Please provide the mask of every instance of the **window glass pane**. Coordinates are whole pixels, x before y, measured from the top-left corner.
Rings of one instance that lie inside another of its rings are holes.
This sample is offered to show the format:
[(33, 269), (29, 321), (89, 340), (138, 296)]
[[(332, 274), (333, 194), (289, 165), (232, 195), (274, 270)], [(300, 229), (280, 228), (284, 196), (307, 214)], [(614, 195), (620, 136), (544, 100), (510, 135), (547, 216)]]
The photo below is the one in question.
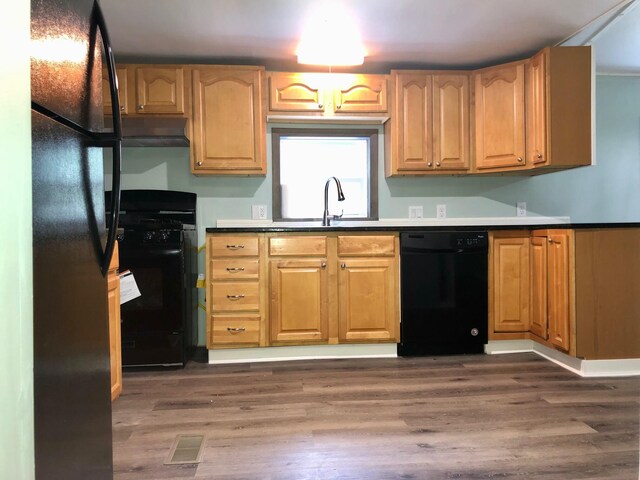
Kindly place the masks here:
[(324, 185), (330, 177), (335, 176), (340, 180), (345, 197), (343, 202), (337, 202), (336, 186), (333, 181), (329, 189), (329, 213), (339, 215), (344, 209), (344, 217), (357, 218), (367, 217), (369, 210), (369, 138), (347, 137), (327, 137), (281, 136), (280, 141), (280, 174), (282, 218), (322, 218), (324, 206)]

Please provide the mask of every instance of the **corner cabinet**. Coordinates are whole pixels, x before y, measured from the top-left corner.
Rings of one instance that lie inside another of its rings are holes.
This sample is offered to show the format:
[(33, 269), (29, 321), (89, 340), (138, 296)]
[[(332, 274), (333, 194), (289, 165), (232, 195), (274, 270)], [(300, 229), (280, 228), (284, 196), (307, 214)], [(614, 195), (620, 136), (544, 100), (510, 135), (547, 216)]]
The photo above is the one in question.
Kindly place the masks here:
[(192, 71), (193, 90), (193, 106), (192, 173), (199, 175), (266, 175), (266, 164), (265, 151), (266, 145), (265, 124), (262, 112), (262, 81), (263, 67), (225, 67), (198, 67)]
[(490, 339), (509, 339), (522, 338), (525, 333), (533, 339), (556, 349), (575, 354), (574, 279), (574, 263), (573, 230), (567, 229), (519, 231), (497, 231), (490, 234), (490, 314)]

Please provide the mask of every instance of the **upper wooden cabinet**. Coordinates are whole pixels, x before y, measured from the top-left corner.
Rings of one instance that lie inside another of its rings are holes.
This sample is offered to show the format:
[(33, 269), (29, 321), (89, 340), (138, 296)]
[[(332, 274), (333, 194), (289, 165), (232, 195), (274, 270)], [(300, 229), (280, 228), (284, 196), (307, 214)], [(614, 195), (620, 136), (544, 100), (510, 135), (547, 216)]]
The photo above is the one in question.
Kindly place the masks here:
[[(124, 64), (116, 67), (119, 89), (120, 115), (189, 115), (190, 105), (186, 80), (188, 76), (188, 66), (178, 65), (146, 65)], [(103, 99), (104, 111), (105, 115), (111, 115), (111, 102), (107, 72), (103, 69)]]
[(184, 68), (180, 66), (137, 66), (133, 67), (135, 74), (135, 92), (136, 96), (135, 111), (139, 114), (185, 114), (185, 97)]
[[(125, 115), (129, 114), (129, 94), (128, 67), (116, 67), (116, 74), (118, 85), (118, 97), (121, 115)], [(112, 104), (108, 76), (105, 68), (103, 71), (103, 106), (105, 115), (112, 115)]]
[(592, 163), (592, 126), (593, 122), (592, 109), (593, 76), (592, 71), (591, 46), (581, 47), (553, 47), (545, 49), (533, 57), (527, 64), (526, 88), (527, 132), (527, 167), (539, 170), (551, 170), (589, 165)]
[(465, 173), (469, 167), (469, 75), (465, 73), (442, 72), (435, 74), (417, 71), (392, 71), (393, 93), (393, 115), (387, 130), (391, 135), (387, 152), (386, 167), (387, 176), (394, 175), (420, 175), (430, 173)]
[(520, 168), (526, 166), (525, 136), (525, 62), (517, 62), (511, 64), (487, 68), (474, 72), (475, 98), (475, 133), (476, 147), (475, 168), (479, 170), (511, 168), (515, 167)]
[(387, 77), (383, 75), (295, 73), (268, 72), (268, 105), (270, 114), (297, 113), (314, 113), (318, 115), (362, 114), (387, 113)]
[(263, 69), (259, 67), (204, 67), (193, 70), (193, 127), (192, 150), (192, 172), (196, 174), (239, 175), (266, 175), (265, 142), (265, 128), (261, 104), (261, 73)]

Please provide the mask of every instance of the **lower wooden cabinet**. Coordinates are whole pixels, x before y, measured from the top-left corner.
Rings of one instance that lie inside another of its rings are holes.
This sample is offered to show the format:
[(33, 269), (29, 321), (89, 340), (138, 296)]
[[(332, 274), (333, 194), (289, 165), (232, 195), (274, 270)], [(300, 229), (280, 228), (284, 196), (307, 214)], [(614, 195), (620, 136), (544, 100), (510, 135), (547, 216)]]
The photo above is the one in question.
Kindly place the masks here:
[(336, 231), (324, 235), (287, 233), (283, 234), (254, 234), (243, 237), (230, 234), (209, 234), (207, 242), (207, 275), (208, 349), (263, 346), (380, 342), (398, 342), (399, 335), (399, 247), (397, 234), (339, 235)]
[(489, 311), (490, 331), (497, 332), (524, 332), (529, 330), (530, 302), (530, 291), (529, 239), (528, 232), (495, 232), (490, 237), (490, 263), (489, 276), (490, 306)]
[(270, 295), (270, 339), (272, 343), (292, 343), (296, 344), (312, 342), (326, 343), (329, 339), (328, 324), (328, 280), (326, 259), (314, 259), (310, 260), (270, 260), (270, 279), (269, 283)]
[(338, 277), (339, 325), (339, 339), (341, 343), (353, 341), (394, 341), (398, 340), (397, 321), (397, 294), (398, 290), (397, 281), (397, 267), (395, 258), (347, 258), (339, 261), (340, 265)]
[(490, 338), (497, 339), (518, 338), (504, 333), (533, 334), (532, 338), (553, 347), (566, 352), (576, 351), (574, 343), (571, 339), (575, 326), (573, 311), (574, 296), (572, 288), (574, 275), (573, 259), (573, 230), (568, 229), (554, 230), (517, 231), (513, 232), (492, 232), (490, 244)]
[(119, 397), (122, 391), (122, 365), (121, 342), (121, 325), (120, 302), (120, 282), (118, 274), (119, 262), (119, 256), (117, 242), (109, 268), (107, 278), (107, 290), (109, 321), (110, 357), (111, 383), (111, 399), (113, 401)]

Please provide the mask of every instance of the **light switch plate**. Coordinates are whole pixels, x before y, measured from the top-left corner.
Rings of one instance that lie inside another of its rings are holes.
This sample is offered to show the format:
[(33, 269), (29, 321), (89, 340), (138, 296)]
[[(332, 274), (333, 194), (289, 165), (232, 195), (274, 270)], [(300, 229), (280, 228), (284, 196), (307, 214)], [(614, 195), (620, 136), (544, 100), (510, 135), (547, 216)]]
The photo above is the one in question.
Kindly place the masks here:
[(267, 219), (267, 206), (265, 205), (252, 205), (252, 219), (257, 220), (263, 220)]
[(527, 207), (526, 202), (517, 202), (517, 210), (516, 215), (519, 217), (523, 217), (527, 216)]
[(447, 218), (447, 209), (446, 204), (437, 204), (436, 213), (436, 218), (441, 220)]
[(423, 207), (421, 206), (409, 206), (409, 217), (410, 219), (414, 219), (423, 218)]

